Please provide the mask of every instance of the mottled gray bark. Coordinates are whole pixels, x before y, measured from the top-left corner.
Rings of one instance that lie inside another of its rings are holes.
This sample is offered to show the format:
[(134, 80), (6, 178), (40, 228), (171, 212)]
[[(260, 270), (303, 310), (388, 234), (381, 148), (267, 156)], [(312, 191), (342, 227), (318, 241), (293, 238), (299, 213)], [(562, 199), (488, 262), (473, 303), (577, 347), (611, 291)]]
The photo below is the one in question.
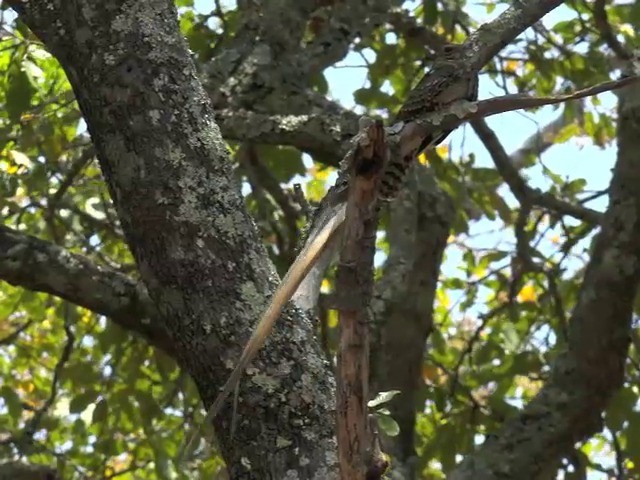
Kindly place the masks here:
[(418, 389), (420, 385), (425, 345), (433, 324), (433, 303), (443, 254), (454, 215), (451, 199), (437, 186), (431, 172), (417, 164), (409, 175), (407, 188), (391, 207), (389, 216), (388, 237), (390, 248), (382, 279), (376, 284), (372, 306), (374, 322), (376, 348), (372, 351), (372, 392), (395, 390), (402, 392), (389, 403), (389, 408), (400, 427), (400, 434), (396, 437), (383, 437), (383, 448), (396, 459), (391, 465), (398, 478), (415, 478), (415, 451), (414, 436)]
[(163, 325), (155, 319), (156, 312), (144, 286), (135, 282), (127, 276), (105, 267), (98, 268), (90, 261), (81, 255), (73, 254), (55, 245), (15, 231), (0, 225), (0, 278), (13, 285), (20, 286), (31, 290), (49, 293), (91, 310), (109, 317), (125, 329), (139, 334), (152, 344), (172, 354), (174, 349), (173, 344)]
[[(207, 96), (199, 82), (177, 24), (173, 2), (159, 0), (140, 2), (51, 1), (12, 2), (24, 22), (39, 36), (65, 68), (85, 118), (128, 243), (162, 322), (175, 346), (175, 356), (196, 382), (206, 406), (210, 403), (229, 372), (275, 284), (276, 276), (231, 176), (231, 165)], [(289, 309), (255, 365), (260, 374), (244, 382), (238, 410), (239, 427), (233, 440), (229, 439), (230, 408), (215, 421), (222, 452), (234, 478), (331, 478), (334, 464), (333, 405), (333, 380), (316, 343), (312, 341), (311, 322)]]
[(61, 478), (57, 471), (54, 469), (46, 466), (38, 465), (31, 465), (18, 462), (10, 462), (0, 464), (0, 480), (60, 480)]
[(326, 164), (337, 167), (340, 159), (347, 153), (349, 146), (348, 141), (358, 132), (357, 115), (343, 112), (339, 115), (323, 113), (319, 113), (303, 115), (270, 115), (252, 111), (224, 109), (216, 112), (216, 119), (224, 137), (230, 140), (245, 141), (264, 144), (287, 145), (293, 146), (304, 152), (310, 153), (316, 158), (322, 158)]

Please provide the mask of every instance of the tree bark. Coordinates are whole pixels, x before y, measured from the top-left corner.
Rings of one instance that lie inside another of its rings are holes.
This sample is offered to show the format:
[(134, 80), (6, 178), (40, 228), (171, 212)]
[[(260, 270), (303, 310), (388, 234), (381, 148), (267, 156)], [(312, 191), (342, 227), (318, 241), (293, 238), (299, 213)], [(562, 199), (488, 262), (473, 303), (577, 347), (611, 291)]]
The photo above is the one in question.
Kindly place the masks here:
[(398, 437), (383, 437), (383, 450), (395, 458), (390, 467), (400, 476), (392, 478), (416, 478), (415, 425), (416, 413), (421, 409), (418, 400), (418, 393), (421, 384), (425, 345), (433, 326), (433, 305), (442, 258), (454, 214), (452, 201), (436, 184), (431, 172), (424, 167), (416, 165), (409, 174), (406, 188), (389, 210), (388, 236), (390, 251), (381, 280), (376, 284), (372, 306), (374, 318), (374, 343), (377, 347), (372, 353), (372, 393), (399, 389), (401, 393), (388, 403), (392, 416), (401, 428)]
[[(186, 45), (179, 32), (173, 2), (162, 0), (139, 2), (50, 1), (10, 2), (25, 23), (40, 37), (66, 70), (97, 150), (98, 158), (127, 239), (161, 323), (174, 345), (177, 361), (196, 381), (205, 405), (209, 405), (226, 378), (276, 282), (276, 276), (232, 178), (232, 166), (207, 96), (198, 79)], [(214, 421), (220, 446), (233, 478), (332, 478), (335, 470), (335, 443), (333, 427), (333, 378), (313, 337), (310, 319), (288, 309), (275, 333), (255, 363), (260, 374), (244, 382), (238, 407), (239, 427), (234, 440), (229, 439), (230, 409)]]

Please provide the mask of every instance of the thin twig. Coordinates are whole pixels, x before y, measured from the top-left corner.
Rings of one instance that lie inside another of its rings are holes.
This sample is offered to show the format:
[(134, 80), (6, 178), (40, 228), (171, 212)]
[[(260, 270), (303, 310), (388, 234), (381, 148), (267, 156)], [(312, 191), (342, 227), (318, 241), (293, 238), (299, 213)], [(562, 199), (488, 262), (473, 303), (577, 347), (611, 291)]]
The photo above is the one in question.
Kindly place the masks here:
[[(617, 39), (613, 31), (609, 21), (605, 6), (605, 0), (595, 0), (593, 6), (592, 12), (595, 25), (599, 32), (601, 37), (607, 45), (621, 60), (627, 60), (631, 59), (631, 55)], [(585, 2), (587, 6), (588, 9), (588, 3)]]

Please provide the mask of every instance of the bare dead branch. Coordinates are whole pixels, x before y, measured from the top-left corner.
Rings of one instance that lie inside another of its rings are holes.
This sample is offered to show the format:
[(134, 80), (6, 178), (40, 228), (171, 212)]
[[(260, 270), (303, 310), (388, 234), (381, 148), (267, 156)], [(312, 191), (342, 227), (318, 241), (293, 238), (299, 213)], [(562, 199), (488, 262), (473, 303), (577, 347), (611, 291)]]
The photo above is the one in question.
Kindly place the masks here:
[(372, 268), (375, 249), (375, 234), (378, 222), (377, 193), (379, 176), (386, 163), (387, 149), (382, 121), (372, 121), (367, 125), (363, 125), (364, 135), (360, 135), (358, 144), (353, 154), (350, 167), (351, 172), (346, 211), (343, 242), (337, 274), (337, 290), (340, 295), (339, 306), (340, 343), (338, 354), (337, 398), (336, 402), (337, 420), (338, 455), (341, 479), (364, 480), (370, 459), (371, 452), (364, 451), (370, 446), (367, 409), (369, 370), (369, 332), (366, 308), (370, 300), (373, 280)]

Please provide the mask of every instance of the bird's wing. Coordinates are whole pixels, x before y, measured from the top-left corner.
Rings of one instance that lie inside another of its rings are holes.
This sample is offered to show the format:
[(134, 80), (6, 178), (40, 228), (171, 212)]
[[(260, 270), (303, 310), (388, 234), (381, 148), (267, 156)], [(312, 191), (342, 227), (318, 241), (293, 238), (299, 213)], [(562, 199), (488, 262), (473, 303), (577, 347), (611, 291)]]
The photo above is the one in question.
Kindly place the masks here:
[(457, 69), (452, 65), (444, 65), (441, 67), (432, 69), (424, 76), (410, 93), (407, 99), (396, 116), (396, 121), (406, 121), (411, 120), (417, 116), (434, 111), (438, 106), (442, 104), (442, 95), (457, 84), (462, 76), (462, 72)]

